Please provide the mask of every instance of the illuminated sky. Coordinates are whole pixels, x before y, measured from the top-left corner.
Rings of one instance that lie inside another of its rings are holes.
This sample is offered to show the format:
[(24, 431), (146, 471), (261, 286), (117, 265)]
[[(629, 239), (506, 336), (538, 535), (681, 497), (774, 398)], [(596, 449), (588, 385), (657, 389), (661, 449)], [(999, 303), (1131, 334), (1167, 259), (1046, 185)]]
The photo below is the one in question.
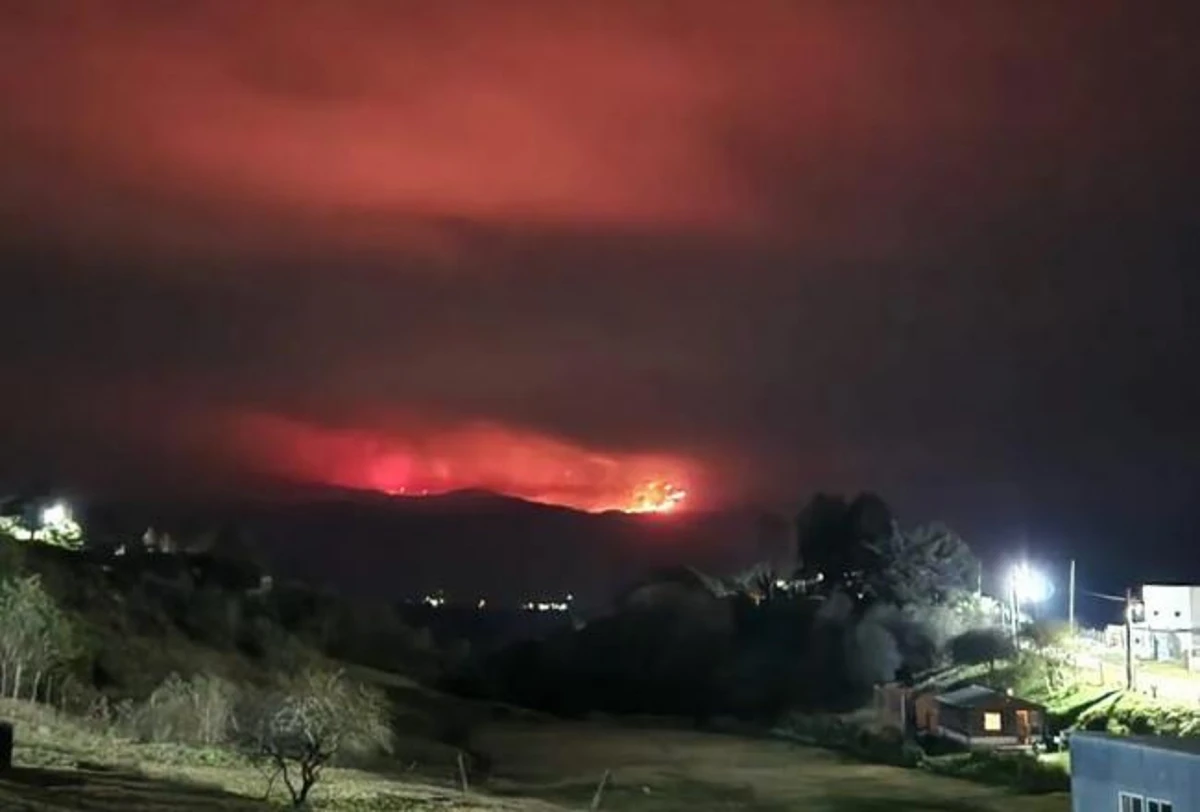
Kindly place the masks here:
[(0, 22), (0, 238), (3, 242), (4, 475), (126, 488), (239, 489), (278, 476), (365, 485), (383, 479), (491, 487), (592, 508), (620, 502), (643, 480), (678, 479), (696, 505), (797, 498), (815, 487), (875, 487), (951, 511), (1087, 497), (1106, 505), (1136, 484), (1167, 512), (1185, 503), (1197, 486), (1197, 153), (1195, 30), (1184, 3), (715, 2), (422, 2), (326, 0), (40, 2), (3, 4)]

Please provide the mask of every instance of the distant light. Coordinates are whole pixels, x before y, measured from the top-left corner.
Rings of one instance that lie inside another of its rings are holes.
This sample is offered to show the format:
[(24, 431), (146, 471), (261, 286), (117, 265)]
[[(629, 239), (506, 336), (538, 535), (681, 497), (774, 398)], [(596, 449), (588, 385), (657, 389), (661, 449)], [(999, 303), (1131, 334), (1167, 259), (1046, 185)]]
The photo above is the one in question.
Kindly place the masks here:
[(1050, 580), (1041, 572), (1031, 567), (1025, 562), (1014, 567), (1011, 576), (1012, 587), (1018, 603), (1040, 603), (1049, 598), (1053, 590)]
[(480, 598), (477, 604), (477, 609), (481, 609), (485, 608), (487, 603), (486, 599)]
[(523, 604), (522, 607), (525, 611), (538, 612), (540, 613), (551, 612), (563, 613), (569, 611), (569, 605), (567, 602), (531, 601)]
[(43, 526), (59, 526), (71, 520), (71, 513), (68, 507), (62, 502), (58, 502), (44, 508), (41, 512), (40, 519)]

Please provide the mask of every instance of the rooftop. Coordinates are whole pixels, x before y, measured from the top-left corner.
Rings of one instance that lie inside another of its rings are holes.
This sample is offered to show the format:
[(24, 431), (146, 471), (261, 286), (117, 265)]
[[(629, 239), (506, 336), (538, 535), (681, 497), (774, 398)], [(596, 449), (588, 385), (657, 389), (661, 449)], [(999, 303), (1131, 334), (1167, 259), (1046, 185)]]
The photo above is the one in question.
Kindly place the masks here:
[(1033, 706), (1037, 704), (982, 685), (971, 685), (938, 695), (936, 699), (939, 703), (956, 707), (970, 708), (983, 706), (998, 700), (1005, 703)]
[(1200, 756), (1200, 737), (1189, 736), (1177, 737), (1142, 735), (1135, 735), (1123, 736), (1105, 733), (1088, 731), (1081, 731), (1072, 734), (1071, 739), (1090, 739), (1107, 742), (1126, 747), (1175, 752)]
[(937, 695), (937, 699), (940, 703), (963, 707), (972, 707), (1004, 695), (986, 686), (976, 685), (972, 685)]

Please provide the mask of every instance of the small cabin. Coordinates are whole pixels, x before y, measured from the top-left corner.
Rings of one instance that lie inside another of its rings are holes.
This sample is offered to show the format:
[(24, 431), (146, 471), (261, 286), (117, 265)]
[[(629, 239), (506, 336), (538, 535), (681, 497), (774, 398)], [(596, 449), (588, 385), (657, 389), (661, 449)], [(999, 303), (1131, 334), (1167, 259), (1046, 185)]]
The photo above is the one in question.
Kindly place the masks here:
[(1183, 812), (1200, 809), (1200, 783), (1195, 779), (1200, 773), (1200, 740), (1187, 737), (1119, 736), (1093, 732), (1075, 732), (1069, 738), (1073, 812), (1093, 812), (1097, 810), (1114, 810), (1118, 812)]
[(894, 682), (875, 686), (875, 709), (880, 724), (907, 732), (914, 727), (915, 716), (914, 704), (914, 689), (910, 686)]
[(926, 698), (916, 706), (917, 724), (927, 732), (975, 748), (1029, 745), (1040, 739), (1044, 731), (1045, 709), (1041, 705), (980, 685), (971, 686)]

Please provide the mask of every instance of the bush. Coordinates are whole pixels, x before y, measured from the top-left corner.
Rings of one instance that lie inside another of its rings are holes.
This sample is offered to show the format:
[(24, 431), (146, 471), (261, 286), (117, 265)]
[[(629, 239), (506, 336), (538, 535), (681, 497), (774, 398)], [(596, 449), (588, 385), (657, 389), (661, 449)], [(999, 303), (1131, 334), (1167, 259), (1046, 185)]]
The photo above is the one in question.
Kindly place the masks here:
[(918, 767), (924, 758), (924, 753), (920, 746), (905, 737), (901, 730), (891, 727), (872, 727), (837, 715), (798, 715), (789, 719), (788, 723), (775, 731), (778, 735), (798, 741), (844, 752), (864, 761), (903, 767)]
[(1010, 658), (1014, 652), (1012, 642), (1001, 628), (980, 628), (967, 631), (949, 640), (949, 650), (954, 663), (960, 665), (968, 665), (987, 664), (993, 668), (996, 661)]
[(360, 756), (391, 750), (392, 735), (386, 698), (376, 689), (352, 683), (339, 671), (309, 670), (275, 688), (247, 698), (241, 707), (239, 728), (243, 750), (261, 766), (267, 778), (267, 796), (277, 779), (281, 777), (295, 807), (303, 806), (325, 767), (347, 756)]
[(180, 625), (195, 639), (218, 648), (230, 648), (238, 638), (242, 617), (242, 608), (239, 596), (222, 591), (219, 587), (208, 586), (198, 590), (190, 595), (184, 608)]
[(1135, 693), (1119, 692), (1090, 706), (1079, 715), (1076, 726), (1086, 730), (1103, 731), (1119, 735), (1142, 734), (1169, 736), (1200, 736), (1200, 713), (1191, 707), (1165, 704), (1160, 700), (1151, 700)]
[(981, 783), (1010, 787), (1025, 793), (1042, 793), (1070, 791), (1070, 779), (1062, 763), (1042, 761), (1034, 755), (1018, 752), (1002, 752), (978, 750), (967, 753), (929, 758), (922, 763), (925, 768), (937, 774), (961, 778)]
[(129, 702), (119, 704), (114, 712), (118, 729), (125, 734), (144, 742), (167, 742), (208, 746), (224, 744), (229, 741), (234, 730), (235, 709), (240, 693), (233, 684), (214, 675), (200, 674), (186, 680), (173, 673), (156, 688), (144, 703), (136, 704)]
[(73, 658), (78, 651), (75, 626), (45, 589), (38, 575), (0, 579), (0, 697), (34, 700), (42, 696), (43, 679)]

